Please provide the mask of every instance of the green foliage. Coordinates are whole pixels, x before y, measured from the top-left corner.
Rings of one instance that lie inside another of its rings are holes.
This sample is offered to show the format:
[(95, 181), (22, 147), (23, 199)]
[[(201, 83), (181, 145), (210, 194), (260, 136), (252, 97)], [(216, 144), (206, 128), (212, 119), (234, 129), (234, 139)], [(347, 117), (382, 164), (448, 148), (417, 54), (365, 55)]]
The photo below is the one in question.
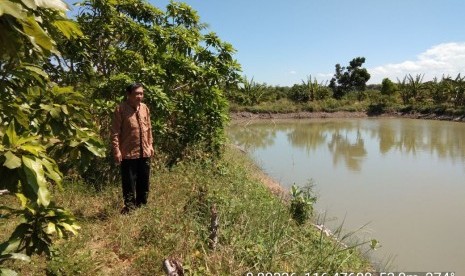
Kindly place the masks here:
[(22, 218), (23, 222), (19, 224), (11, 235), (7, 243), (17, 245), (15, 251), (21, 251), (25, 250), (26, 254), (29, 256), (35, 253), (40, 254), (44, 253), (49, 256), (52, 254), (51, 249), (52, 243), (52, 239), (55, 234), (60, 238), (68, 237), (71, 234), (76, 235), (79, 228), (73, 216), (67, 211), (57, 206), (52, 203), (46, 206), (30, 201), (23, 194), (17, 194), (18, 199), (21, 201), (22, 209), (16, 209), (5, 206), (0, 207), (6, 211), (5, 217), (10, 218), (18, 216)]
[(315, 92), (315, 100), (319, 101), (327, 99), (332, 97), (333, 96), (333, 92), (332, 91), (329, 87), (325, 86), (320, 86), (318, 90), (316, 91)]
[(293, 85), (289, 92), (289, 98), (294, 101), (299, 103), (299, 101), (303, 103), (309, 101), (322, 100), (327, 98), (330, 96), (331, 92), (327, 87), (322, 84), (324, 83), (319, 83), (315, 77), (312, 81), (312, 78), (309, 74), (306, 81), (302, 80), (302, 83)]
[[(205, 32), (207, 26), (202, 23), (196, 11), (184, 3), (171, 2), (164, 11), (142, 0), (114, 1), (85, 0), (81, 3), (77, 17), (77, 21), (85, 36), (59, 46), (64, 56), (49, 63), (48, 67), (58, 81), (75, 80), (74, 86), (86, 87), (93, 99), (115, 101), (123, 95), (123, 90), (129, 83), (140, 82), (144, 84), (146, 99), (151, 111), (155, 141), (160, 153), (166, 155), (169, 163), (177, 162), (195, 152), (209, 156), (218, 155), (225, 138), (222, 129), (226, 121), (226, 104), (223, 90), (238, 83), (240, 66), (232, 57), (235, 51), (231, 44), (221, 41), (214, 32)], [(106, 113), (97, 113), (96, 123), (102, 128), (108, 130)], [(101, 133), (105, 138), (108, 133)]]
[(419, 102), (424, 99), (426, 86), (423, 82), (424, 75), (419, 74), (414, 77), (410, 75), (406, 75), (402, 81), (398, 80), (399, 93), (401, 97), (404, 104), (410, 104), (414, 102)]
[(365, 68), (361, 67), (365, 61), (365, 57), (358, 57), (349, 62), (349, 66), (342, 68), (340, 64), (336, 64), (335, 67), (336, 72), (330, 82), (329, 86), (333, 91), (333, 96), (337, 99), (341, 98), (348, 92), (353, 90), (357, 91), (361, 91), (365, 90), (366, 86), (366, 82), (370, 79), (370, 75)]
[(388, 78), (384, 78), (382, 81), (381, 94), (390, 96), (394, 94), (397, 90), (397, 85)]
[(439, 104), (446, 102), (447, 102), (450, 96), (450, 91), (451, 89), (450, 82), (444, 80), (440, 81), (439, 82), (437, 78), (434, 78), (432, 82), (427, 83), (428, 88), (430, 96), (434, 103)]
[(461, 107), (465, 106), (465, 75), (463, 78), (459, 73), (455, 79), (449, 78), (442, 80), (450, 84), (449, 85), (449, 92), (451, 95), (451, 99), (455, 107), (457, 107), (461, 106)]
[(0, 245), (0, 275), (18, 275), (15, 271), (1, 267), (4, 262), (10, 260), (20, 260), (28, 262), (30, 261), (30, 257), (24, 254), (20, 253), (15, 253), (20, 245), (20, 241), (18, 240), (8, 240)]
[(318, 83), (317, 79), (315, 77), (312, 81), (312, 79), (311, 75), (308, 75), (306, 81), (302, 80), (302, 83), (305, 87), (308, 93), (308, 100), (310, 101), (314, 101), (314, 100), (319, 98), (320, 99), (325, 97), (325, 95), (326, 91), (320, 91), (322, 90), (326, 90), (324, 85), (322, 84), (324, 83)]
[(369, 104), (367, 109), (367, 113), (370, 115), (378, 115), (387, 112), (389, 112), (393, 111), (393, 107), (392, 107), (395, 103), (395, 98), (392, 96), (387, 95), (382, 93), (382, 92), (374, 90), (370, 93), (368, 98)]
[(316, 197), (312, 194), (311, 190), (311, 186), (304, 187), (303, 189), (299, 188), (294, 184), (291, 188), (291, 198), (290, 211), (293, 219), (299, 224), (303, 224), (309, 219), (310, 219), (313, 214), (313, 205), (316, 201)]
[(240, 86), (239, 90), (241, 94), (245, 96), (245, 100), (244, 104), (251, 105), (255, 105), (260, 103), (262, 99), (262, 98), (266, 91), (265, 88), (266, 88), (264, 84), (260, 84), (254, 81), (253, 77), (249, 82), (246, 76), (244, 76), (243, 79), (242, 86)]
[(310, 99), (305, 85), (299, 84), (294, 84), (291, 88), (289, 92), (290, 99), (296, 102), (306, 102)]
[(62, 36), (69, 38), (76, 37), (82, 34), (76, 24), (65, 17), (66, 4), (60, 0), (46, 1), (15, 1), (5, 0), (0, 9), (0, 89), (1, 93), (0, 110), (0, 174), (3, 180), (0, 184), (0, 189), (15, 193), (21, 204), (21, 209), (14, 209), (8, 206), (0, 206), (2, 212), (0, 220), (10, 220), (14, 217), (19, 217), (22, 221), (2, 248), (0, 254), (2, 258), (0, 262), (7, 258), (20, 257), (19, 251), (25, 250), (27, 256), (36, 253), (51, 254), (52, 234), (56, 233), (60, 237), (67, 236), (68, 232), (74, 234), (78, 228), (72, 215), (53, 203), (50, 186), (54, 184), (60, 187), (62, 175), (59, 165), (70, 168), (83, 168), (91, 156), (102, 155), (101, 142), (91, 129), (93, 126), (85, 108), (85, 99), (71, 88), (61, 88), (50, 82), (48, 74), (43, 70), (42, 65), (51, 54), (58, 55), (56, 38)]

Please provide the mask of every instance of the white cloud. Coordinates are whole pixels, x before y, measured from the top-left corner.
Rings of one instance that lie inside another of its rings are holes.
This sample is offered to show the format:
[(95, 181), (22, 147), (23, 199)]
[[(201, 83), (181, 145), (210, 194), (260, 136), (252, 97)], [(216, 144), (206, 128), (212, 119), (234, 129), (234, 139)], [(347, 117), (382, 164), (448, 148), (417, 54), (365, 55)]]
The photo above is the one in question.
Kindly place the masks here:
[(298, 74), (297, 73), (297, 72), (293, 70), (288, 72), (288, 73), (292, 75)]
[(371, 75), (369, 83), (381, 83), (382, 79), (387, 77), (393, 81), (402, 80), (406, 75), (410, 74), (414, 76), (418, 74), (424, 75), (423, 81), (427, 81), (436, 77), (440, 78), (444, 75), (454, 77), (459, 73), (465, 74), (465, 42), (458, 43), (445, 43), (437, 45), (418, 55), (416, 60), (408, 60), (400, 63), (383, 65), (373, 68), (366, 68)]
[(317, 75), (318, 79), (331, 79), (334, 75), (334, 73), (318, 73)]

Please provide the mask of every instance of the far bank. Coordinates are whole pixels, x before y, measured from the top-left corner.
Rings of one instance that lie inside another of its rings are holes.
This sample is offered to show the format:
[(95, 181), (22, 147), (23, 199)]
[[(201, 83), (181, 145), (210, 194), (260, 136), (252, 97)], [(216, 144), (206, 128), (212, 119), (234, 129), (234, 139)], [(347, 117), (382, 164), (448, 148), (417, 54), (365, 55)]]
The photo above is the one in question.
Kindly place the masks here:
[(434, 113), (406, 112), (405, 113), (399, 112), (389, 112), (377, 114), (373, 114), (365, 111), (346, 111), (324, 112), (314, 112), (304, 111), (283, 113), (263, 112), (256, 112), (240, 111), (238, 112), (231, 112), (230, 115), (231, 120), (243, 120), (266, 119), (300, 119), (323, 118), (356, 118), (379, 117), (386, 117), (407, 118), (418, 119), (441, 120), (450, 121), (465, 122), (465, 114), (438, 114)]

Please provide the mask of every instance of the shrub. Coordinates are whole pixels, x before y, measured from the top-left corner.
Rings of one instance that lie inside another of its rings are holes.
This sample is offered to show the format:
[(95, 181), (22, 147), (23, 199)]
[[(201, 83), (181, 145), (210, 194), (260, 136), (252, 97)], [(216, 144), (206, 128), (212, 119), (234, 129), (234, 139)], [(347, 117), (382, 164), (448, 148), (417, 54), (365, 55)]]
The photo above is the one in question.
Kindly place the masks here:
[(306, 222), (313, 214), (313, 205), (316, 201), (316, 197), (311, 193), (311, 186), (307, 186), (301, 189), (294, 184), (291, 188), (291, 201), (290, 210), (292, 217), (298, 224), (302, 224)]

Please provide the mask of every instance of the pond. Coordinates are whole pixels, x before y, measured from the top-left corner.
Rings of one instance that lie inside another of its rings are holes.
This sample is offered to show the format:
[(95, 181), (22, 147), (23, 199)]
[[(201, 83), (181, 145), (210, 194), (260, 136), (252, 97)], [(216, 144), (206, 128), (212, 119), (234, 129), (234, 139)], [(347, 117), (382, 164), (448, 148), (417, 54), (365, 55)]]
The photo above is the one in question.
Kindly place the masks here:
[(373, 254), (373, 260), (390, 271), (453, 271), (458, 275), (465, 275), (465, 179), (465, 123), (393, 118), (366, 118), (362, 119), (308, 119), (273, 121), (269, 120), (233, 122), (227, 131), (231, 142), (245, 148), (268, 175), (281, 183), (287, 189), (294, 183), (302, 187), (311, 183), (319, 199), (314, 207), (321, 217), (325, 217), (326, 224), (334, 227), (342, 224), (345, 230), (355, 230), (366, 224), (356, 235), (377, 239), (383, 246)]

